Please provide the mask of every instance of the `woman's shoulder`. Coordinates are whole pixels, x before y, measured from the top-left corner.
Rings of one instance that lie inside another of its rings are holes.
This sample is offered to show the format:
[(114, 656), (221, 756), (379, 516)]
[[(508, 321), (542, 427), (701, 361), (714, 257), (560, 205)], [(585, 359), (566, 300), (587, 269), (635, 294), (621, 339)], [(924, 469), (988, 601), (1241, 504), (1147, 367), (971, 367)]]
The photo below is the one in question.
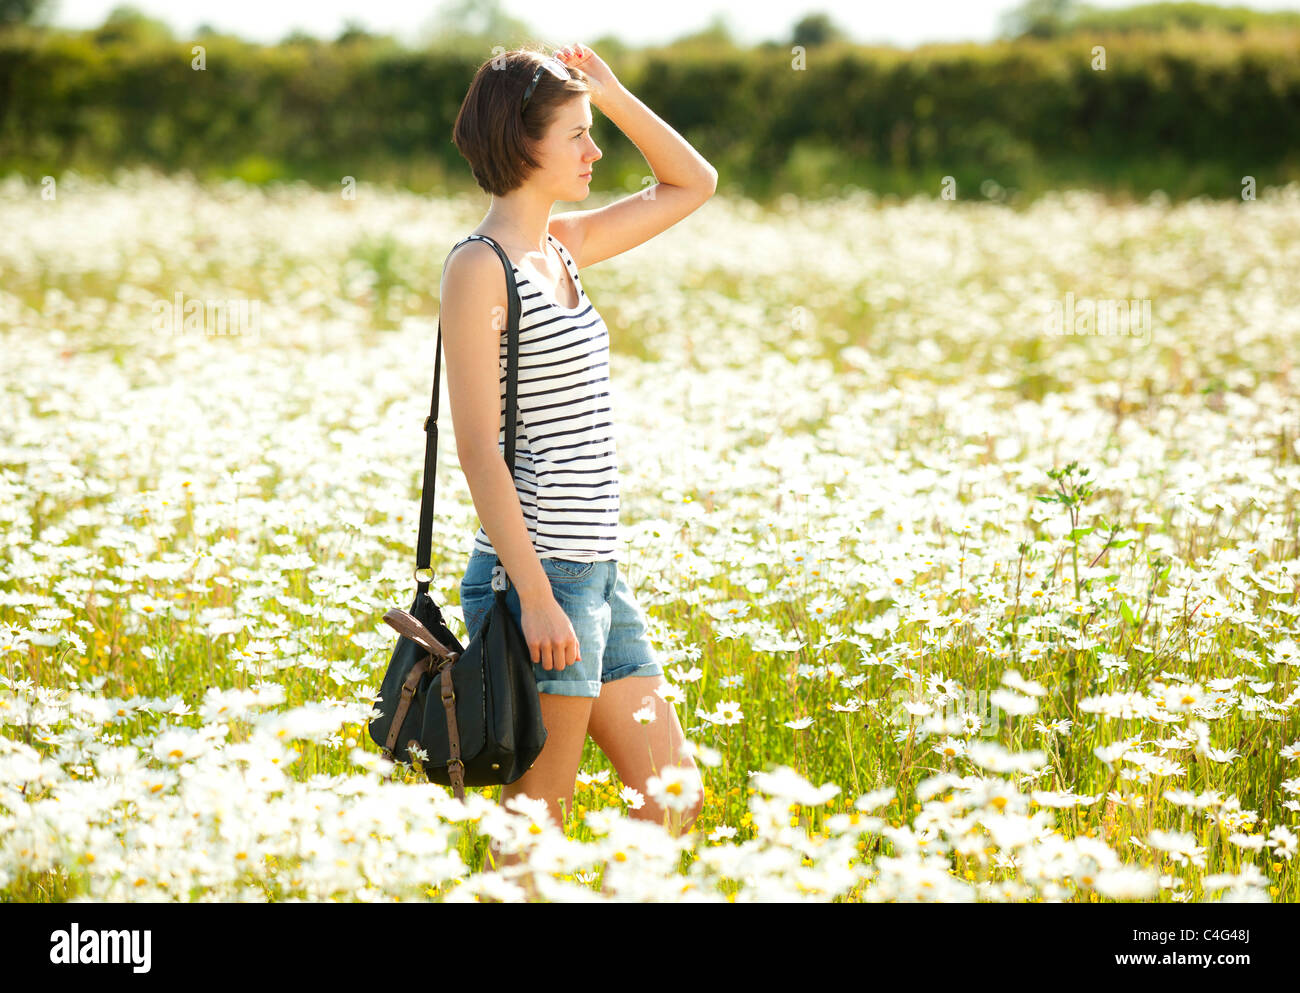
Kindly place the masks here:
[(448, 259), (463, 254), (468, 254), (486, 257), (498, 257), (497, 250), (500, 246), (499, 242), (489, 236), (476, 233), (472, 233), (463, 237), (452, 245), (448, 253)]
[[(461, 239), (451, 246), (444, 261), (444, 272), (454, 265), (460, 270), (473, 271), (494, 266), (500, 271), (503, 267), (502, 257), (498, 252), (499, 245), (489, 237), (473, 233)], [(510, 263), (512, 270), (518, 268)], [(504, 261), (510, 262), (508, 255)]]
[(469, 300), (486, 300), (489, 306), (505, 306), (506, 296), (503, 263), (491, 245), (479, 236), (470, 236), (454, 245), (443, 265), (439, 297), (444, 301), (453, 298)]

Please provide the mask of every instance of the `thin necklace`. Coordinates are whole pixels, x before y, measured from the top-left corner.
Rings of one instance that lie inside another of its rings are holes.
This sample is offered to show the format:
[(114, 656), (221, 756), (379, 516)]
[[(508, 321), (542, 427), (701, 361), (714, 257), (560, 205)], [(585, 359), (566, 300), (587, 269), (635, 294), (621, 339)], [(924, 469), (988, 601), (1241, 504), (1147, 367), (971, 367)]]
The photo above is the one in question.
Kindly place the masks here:
[[(561, 257), (562, 269), (559, 282), (551, 288), (550, 294), (556, 302), (562, 302), (561, 285), (570, 278), (567, 269), (567, 265)], [(575, 286), (574, 293), (578, 298), (579, 303), (581, 303), (581, 296), (578, 294)], [(549, 231), (546, 238), (549, 242)], [(568, 307), (567, 303), (561, 305)], [(517, 228), (514, 233), (519, 233)], [(543, 249), (542, 254), (546, 254)]]
[[(525, 243), (529, 245), (530, 251), (532, 243), (527, 239), (520, 239)], [(517, 228), (513, 229), (514, 233), (521, 233)], [(543, 255), (546, 255), (544, 248), (539, 252)]]

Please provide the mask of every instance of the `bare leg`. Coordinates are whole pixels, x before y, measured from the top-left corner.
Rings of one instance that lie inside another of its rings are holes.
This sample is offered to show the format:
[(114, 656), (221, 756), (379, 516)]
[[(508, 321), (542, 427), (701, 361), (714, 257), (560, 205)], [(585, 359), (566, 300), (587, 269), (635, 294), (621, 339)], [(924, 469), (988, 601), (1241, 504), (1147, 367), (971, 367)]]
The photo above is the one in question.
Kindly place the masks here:
[[(500, 801), (503, 805), (512, 797), (521, 794), (534, 798), (545, 799), (555, 824), (564, 826), (564, 811), (572, 809), (577, 775), (587, 734), (587, 725), (596, 698), (567, 696), (542, 692), (539, 696), (544, 724), (547, 729), (547, 740), (535, 763), (521, 778), (502, 787)], [(502, 865), (514, 865), (522, 860), (513, 853), (499, 854), (490, 846), (483, 870)]]
[[(675, 709), (654, 691), (664, 684), (664, 676), (630, 676), (604, 683), (589, 716), (587, 731), (614, 766), (622, 782), (645, 794), (647, 780), (667, 766), (681, 766), (699, 772), (693, 759), (685, 753), (685, 736)], [(632, 817), (664, 824), (668, 814), (668, 828), (675, 835), (690, 828), (698, 816), (703, 804), (702, 780), (700, 779), (697, 802), (685, 811), (668, 811), (658, 805), (647, 795), (643, 807), (630, 813)], [(655, 721), (643, 726), (632, 717), (633, 713), (646, 705), (654, 705)]]

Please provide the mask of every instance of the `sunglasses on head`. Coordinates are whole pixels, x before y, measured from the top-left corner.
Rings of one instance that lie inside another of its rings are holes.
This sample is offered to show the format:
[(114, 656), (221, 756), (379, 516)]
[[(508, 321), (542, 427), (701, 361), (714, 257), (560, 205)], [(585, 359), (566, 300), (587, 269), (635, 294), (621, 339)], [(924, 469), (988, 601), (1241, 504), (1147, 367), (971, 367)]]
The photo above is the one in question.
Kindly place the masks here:
[(553, 56), (541, 62), (534, 73), (531, 81), (524, 93), (521, 106), (521, 115), (527, 106), (532, 96), (544, 70), (548, 71), (558, 79), (567, 80), (573, 78), (565, 65)]

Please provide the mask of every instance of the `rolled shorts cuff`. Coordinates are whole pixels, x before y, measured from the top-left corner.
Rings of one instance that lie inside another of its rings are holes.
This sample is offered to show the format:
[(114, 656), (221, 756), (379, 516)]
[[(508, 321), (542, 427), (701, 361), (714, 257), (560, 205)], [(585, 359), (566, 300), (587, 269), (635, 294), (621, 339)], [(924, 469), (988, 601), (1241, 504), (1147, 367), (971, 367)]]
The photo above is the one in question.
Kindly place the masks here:
[(542, 680), (538, 679), (537, 688), (539, 693), (576, 697), (594, 698), (599, 696), (601, 686), (601, 682), (586, 680)]
[(601, 682), (606, 683), (616, 679), (632, 676), (654, 676), (664, 674), (661, 665), (657, 662), (651, 662), (629, 667), (625, 667), (609, 671), (602, 671)]

